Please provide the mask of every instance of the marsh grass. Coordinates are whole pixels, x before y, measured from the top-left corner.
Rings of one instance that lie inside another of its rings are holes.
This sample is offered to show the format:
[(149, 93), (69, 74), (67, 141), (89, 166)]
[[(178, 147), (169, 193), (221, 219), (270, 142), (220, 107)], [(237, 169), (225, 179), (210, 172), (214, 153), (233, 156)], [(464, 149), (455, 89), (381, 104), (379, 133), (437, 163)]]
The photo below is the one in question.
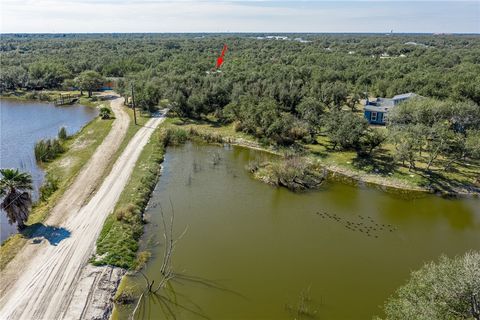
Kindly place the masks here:
[(137, 162), (130, 178), (120, 197), (114, 212), (108, 216), (98, 239), (96, 254), (91, 261), (94, 265), (111, 265), (133, 270), (139, 264), (143, 264), (146, 257), (145, 253), (137, 253), (139, 246), (138, 241), (143, 233), (143, 213), (148, 203), (151, 193), (154, 189), (160, 174), (160, 170), (163, 159), (167, 136), (169, 135), (161, 125), (154, 133), (148, 143), (143, 150)]
[(62, 143), (59, 139), (42, 139), (35, 143), (34, 150), (35, 157), (37, 161), (41, 163), (44, 162), (48, 162), (53, 160), (66, 151), (66, 150)]
[[(43, 164), (46, 174), (46, 185), (41, 187), (45, 190), (39, 194), (45, 198), (34, 204), (26, 225), (34, 225), (42, 222), (48, 217), (48, 213), (68, 188), (85, 163), (90, 159), (96, 149), (101, 143), (110, 130), (113, 121), (103, 121), (97, 118), (93, 120), (64, 142), (65, 147), (68, 151), (59, 155), (56, 159)], [(4, 268), (6, 265), (24, 245), (28, 239), (21, 234), (15, 234), (3, 242), (0, 248), (0, 270)], [(68, 167), (63, 164), (68, 162)], [(49, 179), (55, 180), (55, 182), (49, 181)]]
[(67, 132), (65, 127), (61, 127), (58, 132), (58, 139), (61, 140), (66, 140), (68, 137)]
[(277, 186), (285, 187), (292, 191), (299, 191), (317, 188), (323, 183), (327, 175), (324, 169), (315, 163), (310, 161), (306, 158), (300, 156), (290, 155), (288, 156), (272, 158), (262, 162), (253, 162), (249, 164), (248, 169), (254, 176), (256, 178), (267, 183)]

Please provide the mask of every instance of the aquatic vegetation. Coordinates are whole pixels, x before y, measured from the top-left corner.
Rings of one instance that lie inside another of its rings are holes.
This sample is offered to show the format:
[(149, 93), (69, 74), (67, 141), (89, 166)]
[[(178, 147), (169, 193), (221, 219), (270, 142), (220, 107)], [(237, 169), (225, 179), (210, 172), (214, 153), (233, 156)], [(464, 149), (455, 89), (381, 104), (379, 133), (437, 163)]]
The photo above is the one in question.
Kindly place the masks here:
[(62, 140), (66, 140), (68, 137), (67, 133), (66, 128), (62, 126), (59, 130), (58, 135), (58, 139)]
[(260, 163), (259, 162), (249, 163), (248, 170), (253, 173), (256, 178), (272, 185), (285, 187), (293, 191), (298, 191), (317, 188), (322, 184), (326, 176), (326, 172), (319, 166), (309, 161), (305, 158), (298, 156), (288, 156), (281, 158), (273, 159)]
[(188, 140), (189, 136), (189, 134), (185, 130), (178, 128), (171, 128), (163, 129), (160, 132), (161, 138), (164, 142), (165, 147), (166, 146), (173, 146), (180, 145), (184, 143)]
[(147, 145), (142, 152), (130, 179), (120, 197), (117, 207), (114, 211), (107, 219), (97, 241), (97, 246), (96, 255), (92, 260), (93, 265), (111, 265), (133, 270), (142, 258), (142, 255), (136, 255), (139, 248), (138, 241), (143, 233), (144, 222), (142, 214), (147, 205), (160, 173), (160, 165), (163, 160), (165, 141), (165, 132), (161, 127), (152, 137)]
[(36, 143), (34, 149), (35, 157), (38, 162), (47, 162), (52, 160), (65, 151), (65, 149), (61, 143), (59, 139), (42, 139)]
[(50, 174), (48, 174), (45, 181), (39, 189), (40, 196), (40, 200), (42, 201), (46, 201), (59, 187), (59, 179)]

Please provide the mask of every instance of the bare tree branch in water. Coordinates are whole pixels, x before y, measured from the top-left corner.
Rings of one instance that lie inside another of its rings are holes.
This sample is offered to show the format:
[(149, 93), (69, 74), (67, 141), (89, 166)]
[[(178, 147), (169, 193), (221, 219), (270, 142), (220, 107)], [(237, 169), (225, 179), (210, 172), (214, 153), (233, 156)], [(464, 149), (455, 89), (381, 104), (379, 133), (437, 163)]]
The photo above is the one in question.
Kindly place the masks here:
[(309, 286), (300, 293), (299, 302), (295, 305), (291, 305), (287, 304), (286, 309), (294, 316), (299, 319), (316, 319), (317, 317), (318, 311), (314, 309), (312, 305), (312, 301), (310, 293), (311, 286)]
[[(171, 265), (172, 260), (172, 256), (174, 252), (175, 246), (180, 239), (185, 235), (188, 229), (188, 225), (178, 238), (174, 238), (173, 233), (173, 228), (175, 216), (175, 212), (171, 198), (170, 202), (172, 213), (169, 225), (167, 225), (167, 221), (162, 207), (160, 204), (160, 213), (162, 218), (163, 230), (164, 228), (163, 234), (165, 241), (165, 248), (163, 261), (160, 270), (162, 277), (158, 285), (154, 288), (155, 279), (150, 281), (147, 275), (140, 270), (144, 267), (140, 266), (137, 270), (144, 279), (145, 281), (145, 289), (140, 296), (138, 301), (133, 311), (131, 319), (135, 319), (136, 315), (140, 309), (140, 307), (144, 301), (146, 295), (151, 294), (169, 302), (172, 301), (166, 297), (159, 294), (158, 292), (165, 287), (167, 283), (175, 277), (175, 274)], [(174, 318), (174, 314), (169, 306), (166, 306), (169, 314)], [(167, 302), (161, 301), (165, 304)]]
[(160, 204), (160, 212), (164, 231), (163, 235), (165, 243), (165, 249), (162, 264), (160, 268), (161, 280), (154, 288), (155, 280), (150, 280), (146, 274), (141, 270), (145, 264), (139, 265), (137, 270), (145, 281), (145, 286), (133, 311), (131, 317), (132, 320), (145, 318), (147, 306), (147, 298), (151, 298), (158, 302), (162, 311), (167, 318), (176, 319), (176, 317), (173, 306), (206, 319), (209, 319), (203, 312), (201, 308), (191, 300), (188, 303), (193, 305), (182, 305), (177, 300), (177, 294), (174, 290), (172, 285), (173, 281), (181, 283), (182, 282), (196, 283), (206, 287), (234, 294), (246, 299), (246, 297), (237, 292), (224, 287), (210, 280), (174, 272), (172, 265), (172, 258), (176, 245), (184, 236), (188, 229), (188, 225), (178, 237), (174, 237), (174, 231), (175, 213), (173, 204), (170, 198), (171, 211), (173, 212), (168, 220)]
[(157, 287), (153, 292), (158, 292), (165, 284), (167, 282), (175, 277), (171, 266), (171, 262), (172, 256), (174, 252), (175, 246), (180, 239), (185, 235), (188, 229), (188, 225), (184, 230), (178, 238), (174, 239), (173, 234), (173, 229), (175, 213), (172, 201), (170, 198), (170, 203), (172, 212), (169, 229), (167, 226), (165, 216), (162, 209), (161, 210), (162, 221), (164, 228), (164, 237), (166, 245), (163, 262), (160, 271), (163, 276), (162, 280)]

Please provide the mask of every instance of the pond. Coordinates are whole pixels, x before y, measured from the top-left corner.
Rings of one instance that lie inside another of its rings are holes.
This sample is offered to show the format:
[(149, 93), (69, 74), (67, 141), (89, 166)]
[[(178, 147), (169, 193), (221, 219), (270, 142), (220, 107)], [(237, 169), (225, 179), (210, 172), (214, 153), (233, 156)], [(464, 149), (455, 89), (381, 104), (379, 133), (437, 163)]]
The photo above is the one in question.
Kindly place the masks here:
[[(266, 156), (260, 152), (238, 147), (222, 147), (207, 145), (188, 144), (182, 147), (169, 148), (166, 154), (163, 172), (146, 212), (148, 222), (142, 242), (142, 250), (152, 250), (152, 256), (143, 272), (157, 284), (161, 281), (160, 271), (165, 247), (161, 209), (166, 217), (167, 227), (174, 211), (173, 234), (178, 238), (186, 228), (185, 234), (178, 241), (172, 257), (172, 269), (177, 275), (162, 292), (164, 299), (147, 298), (139, 313), (145, 319), (173, 318), (172, 313), (178, 319), (370, 319), (375, 315), (382, 315), (381, 307), (386, 299), (407, 280), (411, 271), (419, 268), (427, 261), (436, 260), (443, 254), (450, 256), (460, 255), (471, 249), (480, 249), (480, 204), (478, 199), (447, 200), (433, 195), (407, 200), (370, 188), (360, 188), (330, 182), (316, 192), (294, 193), (282, 188), (275, 188), (253, 179), (245, 168), (252, 159)], [(138, 275), (128, 277), (123, 285), (140, 291), (144, 288), (144, 279)], [(115, 309), (114, 319), (127, 319), (133, 308), (123, 306)]]
[[(34, 200), (38, 198), (38, 190), (43, 181), (44, 174), (41, 168), (36, 164), (34, 153), (34, 145), (38, 140), (48, 138), (56, 138), (59, 129), (63, 126), (67, 128), (67, 134), (71, 135), (79, 131), (82, 127), (93, 119), (98, 114), (96, 109), (80, 105), (62, 106), (55, 106), (54, 104), (31, 101), (24, 101), (9, 99), (0, 99), (0, 168), (17, 168), (22, 171), (29, 172), (32, 176), (34, 185), (33, 196)], [(0, 217), (1, 228), (0, 237), (1, 242), (16, 231), (16, 226), (10, 224), (2, 211)]]

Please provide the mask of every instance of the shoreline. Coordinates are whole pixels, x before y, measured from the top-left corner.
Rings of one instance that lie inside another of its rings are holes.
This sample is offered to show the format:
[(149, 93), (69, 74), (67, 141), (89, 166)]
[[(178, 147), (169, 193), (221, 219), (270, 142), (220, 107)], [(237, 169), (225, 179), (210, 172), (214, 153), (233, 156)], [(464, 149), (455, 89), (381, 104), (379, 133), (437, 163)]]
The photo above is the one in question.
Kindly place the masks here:
[[(417, 196), (428, 194), (444, 197), (460, 198), (465, 197), (480, 197), (480, 187), (473, 188), (473, 190), (460, 190), (458, 189), (454, 192), (443, 192), (425, 187), (410, 185), (392, 178), (388, 178), (368, 173), (356, 172), (347, 168), (333, 165), (329, 165), (307, 156), (305, 157), (310, 161), (316, 161), (322, 169), (327, 171), (327, 180), (343, 183), (359, 187), (363, 185), (377, 189), (391, 194), (395, 194)], [(245, 148), (261, 151), (280, 156), (282, 154), (270, 147), (266, 147), (257, 142), (243, 138), (231, 137), (225, 137), (217, 132), (213, 142), (229, 144)], [(203, 134), (194, 128), (190, 133), (212, 144), (212, 137), (210, 134)], [(173, 126), (181, 128), (180, 126), (175, 125)]]
[[(80, 311), (75, 305), (69, 313), (70, 314), (102, 319), (108, 319), (113, 307), (113, 298), (122, 277), (127, 271), (127, 269), (108, 265), (104, 266), (98, 266), (88, 263), (81, 274), (79, 286), (82, 292), (88, 292), (87, 302), (82, 300), (80, 304), (85, 303)], [(75, 158), (76, 162), (67, 161), (67, 167), (63, 166), (66, 159), (76, 156), (71, 154), (70, 148), (83, 150), (86, 146), (84, 142), (93, 143), (86, 131), (94, 132), (91, 127), (96, 124), (109, 124), (107, 134), (110, 132), (111, 126), (110, 121), (107, 122), (96, 117), (91, 121), (83, 126), (75, 135), (71, 136), (70, 141), (71, 146), (67, 151), (58, 158), (46, 164), (44, 170), (46, 175), (51, 167), (61, 166), (66, 170), (72, 170), (71, 166), (77, 166), (80, 162), (81, 166), (78, 170), (82, 170), (84, 162)], [(2, 244), (1, 257), (2, 262), (0, 271), (4, 270), (7, 266), (25, 246), (31, 237), (21, 233), (17, 233), (7, 238)], [(55, 194), (49, 199), (40, 203), (42, 210), (40, 217), (38, 213), (34, 215), (35, 221), (31, 223), (41, 223), (47, 220), (50, 215), (49, 211), (56, 206), (58, 201), (70, 187), (73, 180), (75, 180), (79, 172), (76, 172), (73, 176), (69, 177), (60, 191)], [(127, 135), (114, 156), (118, 158), (135, 134), (143, 125), (138, 126), (129, 126)], [(152, 186), (152, 190), (156, 183), (160, 174), (161, 162), (163, 159), (163, 148), (158, 159), (158, 154), (153, 154), (150, 152), (145, 152), (150, 155), (149, 160), (153, 157), (158, 168), (155, 174), (155, 180)], [(133, 115), (130, 109), (124, 109), (133, 120)], [(110, 171), (115, 163), (111, 163), (107, 166), (106, 171)], [(105, 172), (100, 179), (104, 180), (109, 173)], [(141, 124), (152, 118), (142, 118)], [(89, 198), (98, 191), (96, 186)], [(145, 198), (145, 206), (150, 199), (150, 196)], [(100, 136), (98, 143), (102, 143), (104, 137)], [(138, 166), (142, 166), (146, 164), (139, 161)], [(152, 144), (150, 150), (157, 149)], [(13, 100), (23, 100), (27, 101), (27, 99), (19, 99), (13, 98)], [(92, 103), (89, 107), (98, 107)], [(96, 104), (100, 104), (104, 101), (97, 101)], [(150, 140), (162, 141), (154, 138)], [(157, 138), (158, 130), (155, 136)], [(94, 152), (98, 149), (95, 147)], [(8, 245), (4, 246), (8, 241)]]
[[(97, 266), (88, 263), (82, 272), (81, 281), (80, 286), (89, 292), (88, 296), (88, 300), (82, 310), (82, 316), (89, 314), (94, 315), (103, 319), (107, 319), (111, 316), (112, 312), (115, 307), (113, 303), (114, 297), (119, 294), (118, 290), (121, 286), (121, 282), (128, 273), (126, 268), (118, 267), (113, 267), (109, 265)], [(399, 183), (389, 181), (379, 176), (368, 174), (359, 174), (340, 167), (332, 166), (327, 166), (321, 164), (322, 168), (328, 171), (327, 178), (329, 180), (354, 185), (357, 187), (364, 185), (378, 189), (389, 193), (413, 195), (436, 194), (433, 191), (426, 188), (416, 188), (403, 185)], [(202, 136), (201, 132), (196, 131), (196, 133), (191, 135), (199, 138), (209, 143), (222, 143), (264, 152), (280, 156), (282, 154), (272, 148), (266, 147), (257, 142), (242, 138), (224, 136), (217, 133), (213, 140), (211, 136)], [(456, 193), (452, 195), (448, 195), (442, 194), (442, 196), (471, 196), (478, 197), (479, 193), (478, 190), (471, 193)], [(156, 172), (154, 187), (157, 184), (160, 176), (159, 172)], [(151, 198), (151, 194), (149, 193), (145, 200), (147, 205)], [(140, 161), (135, 166), (140, 166), (144, 164)], [(381, 179), (380, 181), (376, 181), (375, 177)], [(162, 166), (160, 161), (158, 168)], [(88, 127), (89, 123), (83, 127)], [(112, 215), (116, 212), (113, 210)], [(103, 313), (99, 312), (103, 309)], [(84, 129), (82, 128), (79, 133)]]
[[(340, 169), (330, 167), (324, 169), (328, 170), (327, 179), (328, 180), (355, 186), (360, 187), (366, 186), (381, 190), (385, 192), (408, 198), (422, 197), (431, 193), (428, 189), (416, 188), (408, 188), (404, 186), (377, 183), (359, 175), (350, 175), (344, 172)], [(199, 135), (190, 133), (190, 139), (194, 141), (196, 139), (201, 143), (221, 145), (225, 144), (242, 148), (264, 152), (278, 156), (282, 156), (279, 152), (265, 147), (256, 142), (240, 138), (224, 137), (218, 135), (214, 137), (210, 136), (206, 137)], [(120, 296), (121, 299), (124, 293), (129, 294), (129, 287), (126, 286), (124, 281), (126, 277), (137, 271), (133, 270), (121, 269), (125, 271), (120, 281), (116, 282), (115, 290), (111, 290), (111, 298), (114, 305), (112, 311), (106, 319), (110, 319), (117, 306), (116, 301)], [(178, 129), (178, 127), (167, 124), (166, 131), (170, 128), (174, 129)], [(151, 199), (151, 195), (148, 196), (147, 208)], [(156, 179), (161, 180), (161, 173)], [(165, 154), (169, 151), (165, 147)], [(163, 163), (158, 166), (164, 167)], [(315, 191), (313, 188), (309, 191)], [(456, 195), (459, 197), (464, 195)]]
[[(69, 154), (73, 152), (72, 148), (78, 150), (84, 148), (85, 146), (77, 140), (83, 139), (83, 135), (87, 135), (85, 130), (94, 125), (94, 122), (98, 120), (98, 114), (79, 128), (78, 131), (66, 138), (68, 146), (66, 151), (60, 154), (54, 159), (44, 163), (40, 162), (37, 162), (37, 166), (41, 169), (44, 174), (44, 180), (37, 191), (40, 192), (40, 188), (45, 184), (48, 172), (55, 166), (59, 166), (66, 169), (71, 169), (69, 163), (65, 164), (66, 160), (72, 155)], [(20, 102), (31, 102), (49, 104), (53, 104), (53, 101), (48, 100), (32, 99), (20, 96), (0, 94), (0, 101), (4, 99)], [(108, 103), (108, 101), (99, 100), (95, 101), (89, 101), (79, 102), (72, 105), (80, 105), (88, 108), (99, 109), (103, 103)], [(55, 205), (55, 202), (50, 200), (50, 198), (42, 202), (40, 198), (32, 204), (32, 209), (33, 209), (39, 206), (46, 206), (51, 207)], [(1, 242), (0, 247), (6, 242), (19, 233), (12, 234)], [(75, 174), (73, 177), (69, 177), (68, 181), (75, 177)], [(0, 270), (2, 269), (2, 265), (0, 262)], [(61, 91), (50, 91), (53, 92), (63, 92)], [(37, 222), (38, 218), (34, 220)], [(27, 93), (31, 91), (26, 91)]]
[[(45, 180), (42, 184), (42, 187), (51, 171), (59, 181), (59, 185), (57, 189), (44, 200), (39, 199), (33, 205), (27, 221), (27, 227), (21, 232), (16, 232), (5, 239), (0, 246), (0, 271), (1, 273), (25, 246), (28, 242), (37, 237), (38, 229), (44, 228), (43, 223), (51, 216), (51, 212), (59, 203), (72, 186), (77, 178), (81, 174), (91, 157), (109, 134), (113, 126), (113, 119), (105, 120), (100, 119), (98, 115), (84, 125), (74, 134), (68, 137), (66, 151), (54, 159), (45, 163), (38, 164), (45, 176)], [(97, 109), (104, 101), (98, 101), (89, 105), (81, 104), (87, 107)], [(24, 101), (32, 101), (36, 102), (39, 100), (23, 99), (17, 99), (13, 98), (13, 100)], [(39, 101), (42, 103), (49, 103), (45, 101)], [(6, 97), (0, 96), (1, 100)]]
[[(355, 186), (356, 187), (362, 187), (362, 185), (379, 189), (385, 192), (408, 197), (420, 197), (431, 193), (428, 189), (414, 188), (410, 188), (393, 184), (393, 185), (386, 183), (382, 184), (376, 183), (360, 176), (343, 172), (341, 169), (337, 170), (331, 167), (329, 168), (324, 168), (328, 171), (327, 180), (334, 181)], [(190, 133), (193, 138), (197, 138), (209, 144), (226, 144), (243, 148), (265, 152), (273, 155), (280, 156), (281, 154), (274, 150), (265, 147), (256, 142), (240, 138), (225, 137), (220, 135), (214, 136), (203, 137), (197, 134)], [(120, 280), (116, 283), (114, 287), (112, 282), (111, 294), (110, 298), (113, 302), (114, 306), (110, 311), (114, 312), (116, 307), (115, 300), (123, 294), (123, 290), (127, 289), (122, 284), (125, 277), (129, 275), (130, 271), (125, 268), (121, 268), (124, 272)], [(151, 193), (149, 193), (146, 206), (147, 208), (151, 198)], [(161, 177), (161, 172), (156, 178), (157, 184)], [(171, 128), (170, 124), (167, 124), (166, 129)], [(108, 320), (112, 313), (106, 315)], [(160, 162), (159, 166), (160, 168), (164, 165)], [(165, 148), (165, 153), (167, 152), (167, 148)], [(143, 207), (142, 212), (146, 209)], [(137, 251), (137, 255), (141, 253)]]
[[(109, 92), (113, 92), (112, 90), (108, 91), (104, 91), (94, 92), (97, 93), (90, 98), (85, 95), (80, 96), (80, 94), (80, 91), (57, 90), (37, 90), (39, 91), (31, 90), (11, 92), (4, 92), (0, 94), (0, 99), (7, 99), (17, 101), (27, 101), (42, 103), (52, 104), (56, 101), (56, 97), (62, 94), (79, 94), (79, 100), (75, 103), (71, 104), (57, 105), (60, 106), (67, 107), (73, 105), (82, 105), (88, 107), (97, 108), (101, 102), (108, 102), (108, 100), (102, 100), (101, 98), (104, 94)], [(97, 100), (91, 100), (94, 96)]]
[[(67, 216), (62, 215), (58, 220), (56, 216), (51, 215), (46, 223), (50, 224), (54, 221), (60, 221), (62, 225), (72, 230), (71, 234), (56, 246), (51, 246), (45, 240), (39, 245), (26, 247), (9, 265), (3, 274), (17, 274), (17, 278), (10, 287), (6, 284), (1, 302), (3, 307), (2, 314), (8, 314), (25, 317), (30, 317), (34, 312), (45, 317), (64, 318), (69, 312), (82, 312), (76, 307), (91, 297), (109, 304), (110, 298), (105, 299), (99, 294), (102, 284), (109, 283), (112, 277), (108, 276), (105, 281), (95, 281), (87, 280), (87, 289), (78, 282), (78, 275), (84, 271), (88, 274), (93, 270), (108, 270), (104, 268), (92, 268), (88, 263), (94, 250), (95, 244), (104, 224), (105, 219), (114, 209), (120, 195), (131, 176), (134, 167), (140, 155), (155, 129), (164, 119), (163, 115), (151, 119), (143, 126), (135, 134), (114, 164), (112, 169), (89, 200), (75, 201), (76, 208), (70, 208)], [(112, 160), (110, 156), (104, 157), (105, 149), (120, 145), (118, 141), (112, 144), (113, 139), (119, 140), (124, 135), (118, 135), (113, 129), (109, 134), (110, 139), (105, 139), (92, 158), (103, 162)], [(112, 105), (112, 109), (118, 109), (119, 115), (115, 110), (117, 128), (126, 131), (130, 118), (120, 105), (121, 99), (116, 99)], [(24, 264), (25, 273), (15, 267), (25, 258), (30, 259), (29, 263)], [(47, 266), (37, 272), (34, 266), (43, 264)], [(81, 171), (88, 175), (93, 167), (89, 161), (88, 170)], [(38, 295), (38, 299), (34, 301), (27, 299), (31, 295)], [(65, 264), (66, 268), (56, 268), (58, 264)], [(36, 280), (32, 282), (32, 276), (37, 273)], [(128, 120), (126, 127), (124, 122), (118, 119)], [(44, 288), (58, 288), (58, 290), (48, 290)], [(72, 305), (72, 297), (75, 297), (75, 305)], [(97, 170), (97, 177), (103, 174)], [(23, 305), (30, 306), (26, 308), (18, 308)], [(76, 179), (76, 183), (80, 181), (84, 184), (83, 180)], [(82, 228), (90, 232), (81, 232)], [(33, 250), (39, 254), (30, 254)], [(90, 276), (86, 279), (99, 278)], [(115, 151), (109, 149), (110, 154)], [(25, 294), (28, 289), (31, 293)]]
[[(414, 195), (431, 194), (443, 197), (480, 197), (480, 187), (468, 186), (454, 187), (452, 191), (448, 191), (411, 184), (391, 177), (387, 177), (366, 172), (352, 170), (344, 166), (335, 165), (324, 163), (307, 155), (308, 161), (317, 161), (319, 166), (327, 172), (327, 180), (335, 181), (359, 187), (364, 185), (393, 194), (410, 194)], [(217, 130), (213, 130), (213, 135), (210, 133), (203, 133), (195, 128), (190, 127), (190, 131), (195, 131), (194, 135), (199, 137), (210, 143), (225, 143), (281, 156), (280, 152), (276, 151), (271, 147), (266, 147), (255, 141), (250, 139), (224, 135)], [(0, 95), (1, 99), (10, 99), (24, 101), (34, 101), (48, 103), (53, 103), (53, 100), (30, 99), (24, 96), (28, 94), (44, 94), (48, 96), (64, 93), (69, 93), (74, 91), (50, 90), (10, 92)], [(80, 101), (78, 104), (97, 108), (102, 99), (97, 101)], [(181, 128), (181, 125), (171, 123), (170, 125)], [(81, 100), (89, 99), (82, 95)], [(192, 123), (193, 127), (198, 124)]]
[[(96, 121), (98, 120), (98, 115), (82, 126), (77, 132), (72, 135), (68, 136), (67, 142), (68, 146), (66, 151), (54, 159), (45, 163), (37, 163), (38, 166), (44, 174), (44, 180), (37, 191), (38, 193), (47, 180), (47, 174), (56, 166), (61, 167), (67, 170), (72, 170), (70, 162), (67, 167), (64, 163), (71, 158), (74, 151), (78, 151), (90, 147), (78, 142), (88, 135), (87, 130), (92, 131), (90, 127), (94, 126)], [(47, 210), (55, 205), (61, 195), (58, 195), (57, 190), (45, 200), (43, 201), (39, 198), (36, 202), (32, 204), (32, 211), (30, 215), (33, 219), (32, 224), (44, 221), (47, 217), (44, 213), (36, 212), (43, 210), (40, 208), (47, 208)], [(0, 95), (0, 100), (5, 99), (10, 99), (16, 101), (29, 101), (43, 103), (50, 103), (52, 102), (33, 99), (25, 99)], [(20, 234), (18, 231), (5, 238), (0, 244), (1, 248), (8, 242)], [(77, 176), (79, 170), (76, 170), (76, 173), (65, 180), (66, 185), (71, 183), (71, 181)], [(78, 104), (86, 107), (98, 109), (99, 105), (90, 103), (89, 105), (85, 104)], [(63, 194), (69, 186), (65, 186), (59, 187), (60, 192)], [(2, 270), (4, 266), (3, 257), (0, 257), (0, 270)], [(35, 208), (39, 208), (35, 212)], [(7, 264), (10, 260), (8, 258)], [(38, 218), (37, 215), (41, 215)]]

